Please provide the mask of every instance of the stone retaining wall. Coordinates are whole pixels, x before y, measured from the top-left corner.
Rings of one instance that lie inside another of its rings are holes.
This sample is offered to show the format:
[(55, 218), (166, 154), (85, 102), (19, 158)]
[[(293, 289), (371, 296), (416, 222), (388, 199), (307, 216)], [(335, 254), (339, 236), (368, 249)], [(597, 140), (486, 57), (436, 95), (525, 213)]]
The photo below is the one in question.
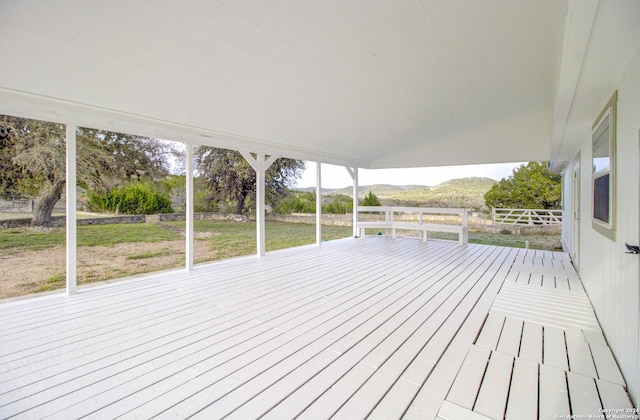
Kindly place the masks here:
[[(77, 219), (77, 226), (90, 225), (122, 224), (139, 223), (154, 223), (172, 221), (181, 221), (185, 220), (185, 213), (169, 213), (167, 214), (145, 215), (127, 215)], [(234, 220), (239, 222), (248, 220), (247, 216), (213, 213), (194, 213), (194, 220)], [(31, 217), (0, 220), (0, 228), (13, 228), (26, 227), (30, 226)], [(52, 227), (65, 227), (66, 216), (52, 216), (51, 221)]]
[[(139, 223), (145, 223), (146, 219), (145, 215), (127, 215), (123, 216), (77, 219), (77, 226), (88, 225), (122, 224)], [(18, 219), (8, 219), (0, 221), (0, 227), (5, 228), (13, 228), (26, 227), (30, 226), (31, 218), (20, 218)], [(52, 227), (64, 227), (66, 224), (66, 216), (51, 216), (51, 223)]]
[(469, 226), (469, 231), (475, 231), (498, 234), (499, 233), (508, 233), (516, 235), (560, 235), (562, 232), (562, 225), (555, 224), (557, 225), (507, 225)]
[[(10, 200), (0, 199), (0, 213), (30, 213), (33, 209), (34, 203), (34, 199), (20, 199)], [(64, 194), (63, 193), (61, 200), (58, 201), (54, 207), (55, 210), (64, 212), (66, 207), (65, 204)]]
[(12, 213), (31, 212), (33, 208), (33, 200), (27, 199), (6, 200), (0, 199), (0, 212), (5, 213)]
[[(291, 223), (314, 224), (316, 223), (316, 215), (303, 213), (299, 214), (284, 215), (280, 214), (271, 213), (266, 215), (266, 220), (271, 221), (275, 221)], [(322, 224), (329, 226), (352, 226), (352, 214), (322, 214)]]

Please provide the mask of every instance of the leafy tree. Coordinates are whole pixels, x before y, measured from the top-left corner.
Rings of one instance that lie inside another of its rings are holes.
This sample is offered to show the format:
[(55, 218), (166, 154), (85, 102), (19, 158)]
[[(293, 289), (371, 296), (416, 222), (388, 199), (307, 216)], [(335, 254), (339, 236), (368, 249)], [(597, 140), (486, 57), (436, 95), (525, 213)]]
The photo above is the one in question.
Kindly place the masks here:
[(0, 197), (6, 199), (15, 199), (21, 196), (18, 185), (22, 177), (21, 167), (13, 162), (13, 156), (11, 152), (13, 148), (14, 140), (11, 127), (5, 123), (4, 118), (0, 118)]
[(378, 198), (374, 193), (370, 190), (368, 194), (366, 195), (361, 203), (362, 206), (381, 206), (380, 200)]
[(169, 175), (156, 182), (155, 186), (158, 192), (161, 194), (169, 197), (173, 206), (175, 207), (175, 211), (183, 212), (186, 211), (186, 175)]
[(560, 208), (561, 200), (561, 176), (552, 172), (547, 162), (530, 162), (526, 165), (522, 165), (518, 168), (513, 170), (513, 174), (507, 179), (503, 179), (491, 187), (484, 196), (487, 207), (506, 208), (555, 209)]
[(64, 189), (65, 181), (65, 139), (64, 126), (56, 123), (2, 116), (0, 124), (8, 135), (5, 141), (3, 151), (3, 160), (7, 162), (6, 171), (3, 167), (3, 177), (7, 177), (2, 186), (4, 196), (35, 198), (34, 205), (32, 224), (49, 226), (51, 214), (54, 206), (59, 200)]
[[(0, 126), (3, 134), (2, 143), (3, 148), (0, 157), (2, 165), (1, 173), (3, 181), (0, 185), (0, 193), (4, 196), (34, 198), (34, 207), (31, 224), (35, 226), (50, 226), (52, 209), (60, 199), (66, 183), (66, 134), (64, 125), (57, 123), (6, 116), (0, 116)], [(139, 179), (145, 176), (154, 178), (168, 172), (167, 156), (171, 153), (178, 153), (169, 146), (163, 144), (158, 140), (91, 129), (79, 128), (77, 135), (77, 173), (78, 184), (84, 187), (107, 192), (113, 187), (128, 182), (130, 178)]]
[[(205, 180), (209, 193), (209, 200), (217, 203), (219, 208), (227, 204), (234, 205), (236, 214), (241, 214), (249, 202), (255, 202), (256, 188), (256, 173), (250, 165), (239, 152), (230, 150), (203, 146), (198, 146), (195, 151), (195, 166), (201, 177)], [(282, 158), (278, 158), (265, 173), (265, 194), (267, 202), (274, 203), (286, 195), (289, 190), (288, 187), (292, 181), (300, 177), (305, 166), (304, 161)]]
[[(181, 159), (183, 154), (175, 148), (174, 144), (159, 139), (143, 137), (88, 128), (79, 128), (77, 136), (78, 150), (78, 167), (83, 166), (84, 176), (78, 180), (83, 182), (93, 189), (109, 191), (112, 187), (121, 186), (132, 180), (140, 181), (144, 179), (158, 180), (167, 176), (170, 172), (169, 163), (170, 158)], [(89, 171), (84, 171), (85, 165)]]

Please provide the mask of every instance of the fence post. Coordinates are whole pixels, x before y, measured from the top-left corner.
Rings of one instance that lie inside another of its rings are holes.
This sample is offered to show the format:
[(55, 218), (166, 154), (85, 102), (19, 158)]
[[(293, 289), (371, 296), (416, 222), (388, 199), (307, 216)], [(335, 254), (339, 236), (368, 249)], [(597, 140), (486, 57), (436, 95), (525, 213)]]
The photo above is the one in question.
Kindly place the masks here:
[(462, 216), (462, 220), (463, 230), (462, 234), (460, 238), (460, 245), (464, 245), (468, 244), (468, 209), (464, 208)]
[(492, 225), (495, 226), (496, 222), (496, 218), (495, 207), (492, 207)]

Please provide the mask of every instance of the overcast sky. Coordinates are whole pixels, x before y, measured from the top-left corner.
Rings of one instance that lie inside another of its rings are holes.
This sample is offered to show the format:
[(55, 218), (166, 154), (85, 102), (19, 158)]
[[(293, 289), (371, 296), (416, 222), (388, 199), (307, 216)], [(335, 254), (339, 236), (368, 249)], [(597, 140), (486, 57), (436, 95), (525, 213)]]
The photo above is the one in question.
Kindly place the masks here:
[[(406, 185), (420, 185), (433, 186), (452, 179), (471, 177), (487, 177), (498, 181), (511, 175), (513, 170), (524, 163), (473, 165), (420, 168), (372, 170), (359, 169), (359, 185), (364, 186), (377, 184)], [(340, 188), (352, 185), (352, 180), (345, 168), (341, 166), (322, 164), (322, 188)], [(316, 162), (307, 162), (307, 168), (301, 179), (298, 180), (297, 187), (314, 187), (316, 183)]]

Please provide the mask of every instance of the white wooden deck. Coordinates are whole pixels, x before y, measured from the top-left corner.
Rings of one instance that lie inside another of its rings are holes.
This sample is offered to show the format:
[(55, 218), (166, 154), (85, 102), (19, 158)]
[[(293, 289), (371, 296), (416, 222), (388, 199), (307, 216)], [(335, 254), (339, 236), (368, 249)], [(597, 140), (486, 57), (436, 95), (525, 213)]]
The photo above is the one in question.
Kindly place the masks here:
[(622, 379), (575, 273), (563, 254), (437, 241), (424, 242), (409, 238), (370, 237), (343, 240), (268, 254), (264, 258), (248, 257), (200, 267), (191, 273), (176, 271), (82, 289), (76, 296), (51, 295), (0, 304), (0, 418), (221, 418), (365, 418), (556, 418), (555, 414), (597, 413), (602, 409), (631, 407)]
[(581, 283), (565, 254), (537, 252), (532, 256), (518, 256), (512, 265), (506, 280), (496, 298), (478, 337), (468, 351), (464, 362), (439, 412), (440, 418), (499, 419), (552, 419), (639, 418), (627, 394), (625, 381), (609, 348)]

